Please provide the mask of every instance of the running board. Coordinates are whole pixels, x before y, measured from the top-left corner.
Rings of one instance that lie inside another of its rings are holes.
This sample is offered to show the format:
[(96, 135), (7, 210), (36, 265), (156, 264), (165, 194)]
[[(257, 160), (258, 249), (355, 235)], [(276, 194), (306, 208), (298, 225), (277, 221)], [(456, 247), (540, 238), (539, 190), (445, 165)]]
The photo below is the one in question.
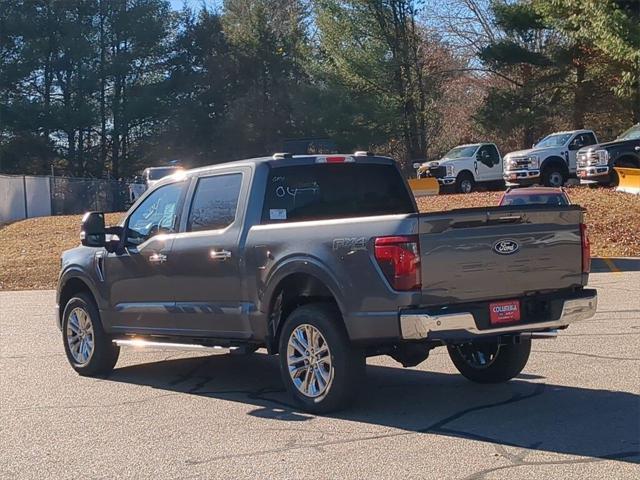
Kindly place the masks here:
[(152, 348), (157, 349), (184, 350), (212, 350), (220, 352), (230, 351), (231, 352), (238, 349), (238, 347), (208, 346), (196, 344), (160, 342), (141, 339), (114, 339), (113, 343), (120, 347)]

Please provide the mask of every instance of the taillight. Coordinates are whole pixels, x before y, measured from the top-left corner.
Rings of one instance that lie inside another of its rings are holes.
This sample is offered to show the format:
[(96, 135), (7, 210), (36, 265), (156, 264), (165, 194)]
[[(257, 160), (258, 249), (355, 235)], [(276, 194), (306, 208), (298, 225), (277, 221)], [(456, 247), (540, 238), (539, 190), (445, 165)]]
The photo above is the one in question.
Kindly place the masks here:
[(580, 224), (581, 243), (582, 257), (582, 273), (589, 273), (590, 271), (591, 258), (590, 249), (590, 242), (587, 233), (587, 228), (586, 224)]
[(350, 156), (345, 156), (339, 155), (337, 156), (322, 156), (316, 157), (315, 163), (351, 163), (355, 162), (354, 157)]
[(374, 254), (377, 261), (381, 269), (392, 288), (399, 291), (421, 290), (421, 282), (419, 240), (417, 235), (399, 236), (379, 237), (375, 239)]

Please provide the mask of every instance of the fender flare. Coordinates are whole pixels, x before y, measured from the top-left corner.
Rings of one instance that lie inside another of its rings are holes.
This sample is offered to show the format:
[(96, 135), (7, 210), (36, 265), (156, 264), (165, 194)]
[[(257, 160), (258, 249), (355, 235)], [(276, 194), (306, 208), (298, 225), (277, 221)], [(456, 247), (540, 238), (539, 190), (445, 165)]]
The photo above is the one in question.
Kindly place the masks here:
[(259, 310), (266, 314), (268, 314), (275, 299), (275, 295), (283, 280), (294, 274), (305, 274), (315, 278), (325, 286), (330, 291), (343, 315), (346, 310), (346, 302), (338, 281), (336, 277), (326, 265), (316, 257), (304, 255), (297, 255), (283, 259), (280, 263), (273, 267), (269, 276), (265, 282), (265, 286), (259, 307)]
[(560, 165), (564, 173), (567, 175), (569, 174), (569, 168), (567, 164), (564, 159), (560, 156), (556, 155), (551, 156), (547, 157), (540, 163), (540, 172), (542, 173), (545, 169), (552, 165), (556, 164)]
[[(85, 284), (91, 293), (95, 300), (98, 308), (101, 309), (103, 305), (101, 301), (102, 299), (91, 278), (81, 268), (74, 266), (70, 266), (62, 273), (59, 279), (56, 295), (56, 300), (58, 304), (60, 304), (60, 295), (69, 281), (74, 280), (80, 280)], [(63, 304), (58, 306), (60, 308), (64, 308)]]
[(466, 172), (467, 173), (472, 177), (473, 181), (477, 183), (476, 177), (472, 171), (465, 167), (465, 168), (460, 171), (456, 174), (456, 182), (458, 178), (458, 177), (464, 173)]

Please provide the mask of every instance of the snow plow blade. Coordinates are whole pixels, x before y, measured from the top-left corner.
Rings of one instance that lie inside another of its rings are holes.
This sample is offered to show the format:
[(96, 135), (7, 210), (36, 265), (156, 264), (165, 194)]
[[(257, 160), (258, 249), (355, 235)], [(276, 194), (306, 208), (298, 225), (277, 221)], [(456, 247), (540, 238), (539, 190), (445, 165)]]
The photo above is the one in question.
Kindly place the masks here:
[(618, 187), (616, 189), (617, 191), (640, 195), (640, 168), (628, 168), (614, 167), (618, 175), (619, 181)]
[(439, 195), (439, 184), (436, 178), (430, 177), (425, 178), (413, 179), (409, 179), (409, 185), (415, 197), (435, 195)]

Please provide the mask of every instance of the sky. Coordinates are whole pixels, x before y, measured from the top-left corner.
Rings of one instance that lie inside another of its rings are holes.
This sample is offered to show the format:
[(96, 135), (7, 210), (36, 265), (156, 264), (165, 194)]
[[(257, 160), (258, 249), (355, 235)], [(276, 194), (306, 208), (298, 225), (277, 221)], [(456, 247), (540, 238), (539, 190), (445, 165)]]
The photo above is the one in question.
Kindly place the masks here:
[(198, 10), (203, 3), (209, 8), (214, 7), (220, 4), (222, 0), (170, 0), (170, 4), (174, 10), (180, 10), (185, 3), (190, 7), (194, 9)]

